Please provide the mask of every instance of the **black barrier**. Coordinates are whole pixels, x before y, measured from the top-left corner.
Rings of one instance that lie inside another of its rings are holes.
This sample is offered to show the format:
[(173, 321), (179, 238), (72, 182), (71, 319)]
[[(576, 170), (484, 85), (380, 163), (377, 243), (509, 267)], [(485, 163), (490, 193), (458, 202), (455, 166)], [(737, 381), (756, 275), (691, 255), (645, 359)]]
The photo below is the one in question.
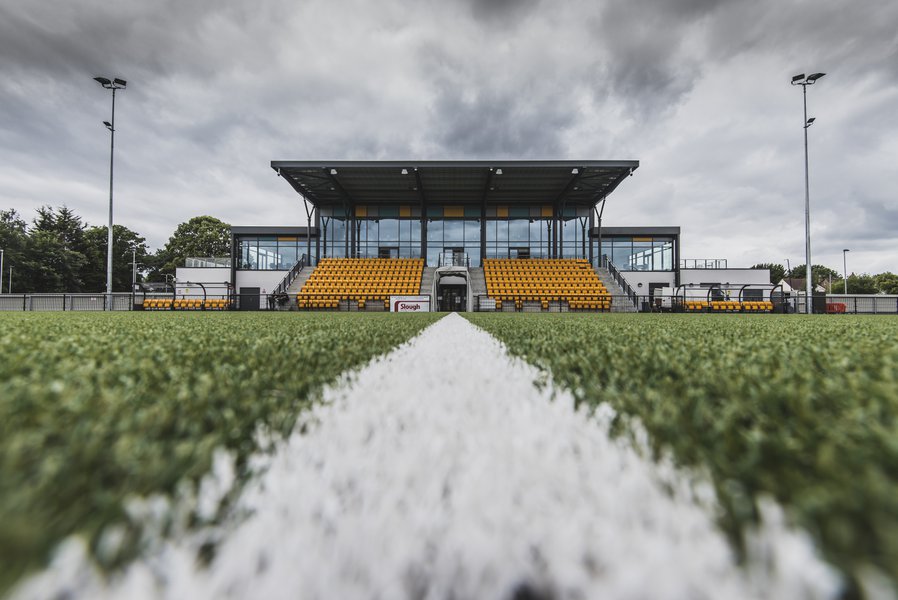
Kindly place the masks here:
[[(228, 290), (215, 293), (208, 290), (206, 294), (182, 294), (143, 292), (135, 294), (113, 293), (111, 304), (106, 294), (0, 294), (0, 312), (87, 312), (144, 310), (199, 311), (247, 310), (256, 311), (298, 311), (296, 296), (281, 294), (234, 294)], [(718, 314), (727, 313), (777, 313), (803, 315), (806, 307), (804, 296), (791, 296), (774, 288), (769, 295), (765, 294), (763, 302), (770, 302), (772, 308), (759, 308), (759, 300), (731, 299), (729, 308), (715, 309), (705, 301), (702, 305), (698, 298), (687, 299), (684, 294), (668, 295), (609, 295), (610, 306), (597, 308), (571, 309), (565, 300), (546, 301), (530, 300), (528, 296), (499, 302), (485, 294), (474, 296), (473, 310), (481, 312), (565, 312), (604, 313), (613, 312)], [(815, 313), (831, 315), (898, 315), (898, 295), (831, 295), (813, 298)], [(383, 301), (370, 301), (361, 306), (356, 300), (336, 300), (336, 306), (320, 307), (305, 310), (319, 311), (382, 312), (390, 310)]]

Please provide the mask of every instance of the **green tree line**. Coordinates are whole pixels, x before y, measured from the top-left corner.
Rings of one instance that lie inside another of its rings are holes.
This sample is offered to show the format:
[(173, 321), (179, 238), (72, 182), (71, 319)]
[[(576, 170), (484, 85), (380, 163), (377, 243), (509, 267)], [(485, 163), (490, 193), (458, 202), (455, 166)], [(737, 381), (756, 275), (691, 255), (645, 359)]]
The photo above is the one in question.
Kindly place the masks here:
[[(863, 274), (851, 273), (848, 277), (848, 294), (898, 294), (898, 275), (887, 271), (879, 274)], [(823, 265), (812, 265), (813, 284), (825, 287), (832, 294), (845, 293), (845, 286), (843, 274)], [(769, 269), (771, 283), (778, 283), (787, 277), (805, 279), (806, 265), (796, 265), (789, 273), (784, 265), (776, 263), (761, 263), (751, 267)], [(830, 289), (830, 280), (832, 284)]]
[[(108, 232), (107, 226), (91, 226), (67, 206), (54, 208), (46, 206), (37, 209), (35, 218), (29, 223), (15, 210), (0, 210), (0, 249), (4, 250), (3, 267), (3, 293), (9, 293), (12, 282), (12, 293), (93, 293), (105, 291)], [(113, 225), (113, 292), (130, 292), (132, 285), (132, 257), (137, 263), (137, 283), (165, 280), (166, 275), (174, 275), (176, 267), (183, 266), (185, 258), (193, 256), (230, 256), (230, 225), (210, 216), (199, 216), (179, 225), (162, 248), (151, 251), (142, 235), (122, 225)]]

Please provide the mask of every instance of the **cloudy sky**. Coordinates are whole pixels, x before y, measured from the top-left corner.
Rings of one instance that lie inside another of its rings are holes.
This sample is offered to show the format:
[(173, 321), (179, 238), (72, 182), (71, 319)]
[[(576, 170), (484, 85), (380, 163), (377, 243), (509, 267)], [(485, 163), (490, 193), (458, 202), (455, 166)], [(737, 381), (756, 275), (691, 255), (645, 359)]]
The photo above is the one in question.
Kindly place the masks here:
[(804, 260), (804, 197), (801, 90), (788, 84), (793, 73), (824, 71), (828, 75), (809, 90), (811, 193), (813, 260), (841, 269), (841, 248), (850, 248), (849, 271), (898, 271), (898, 3), (893, 0), (583, 0), (274, 0), (258, 2), (230, 0), (0, 0), (0, 208), (15, 208), (30, 220), (39, 205), (69, 205), (93, 225), (105, 222), (108, 203), (109, 95), (91, 79), (97, 74), (129, 80), (116, 102), (116, 221), (144, 234), (153, 248), (164, 243), (178, 222), (206, 213), (238, 225), (304, 224), (305, 216), (298, 195), (268, 167), (272, 159), (639, 159), (640, 169), (608, 199), (606, 225), (681, 225), (684, 258), (728, 258), (731, 266)]

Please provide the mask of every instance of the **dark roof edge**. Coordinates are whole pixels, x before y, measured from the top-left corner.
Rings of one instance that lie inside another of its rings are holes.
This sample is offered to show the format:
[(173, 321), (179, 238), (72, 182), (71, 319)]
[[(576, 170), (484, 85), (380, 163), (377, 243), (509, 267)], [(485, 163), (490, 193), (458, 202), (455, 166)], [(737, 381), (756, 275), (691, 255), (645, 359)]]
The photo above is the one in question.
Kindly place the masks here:
[(307, 235), (307, 230), (311, 229), (311, 235), (318, 235), (318, 227), (294, 226), (231, 226), (231, 233), (235, 235), (241, 234), (246, 235), (256, 234), (257, 235), (273, 235), (280, 234)]
[(639, 165), (639, 160), (436, 160), (380, 161), (376, 160), (356, 161), (343, 160), (327, 161), (306, 161), (272, 160), (271, 167), (275, 170), (282, 168), (322, 168), (343, 166), (348, 167), (380, 167), (384, 168), (433, 167), (569, 167), (604, 167), (637, 169)]
[[(604, 226), (600, 229), (603, 235), (638, 235), (642, 234), (647, 235), (653, 234), (666, 235), (679, 235), (682, 230), (679, 226), (640, 227), (610, 227)], [(599, 227), (593, 227), (592, 232), (598, 233)]]

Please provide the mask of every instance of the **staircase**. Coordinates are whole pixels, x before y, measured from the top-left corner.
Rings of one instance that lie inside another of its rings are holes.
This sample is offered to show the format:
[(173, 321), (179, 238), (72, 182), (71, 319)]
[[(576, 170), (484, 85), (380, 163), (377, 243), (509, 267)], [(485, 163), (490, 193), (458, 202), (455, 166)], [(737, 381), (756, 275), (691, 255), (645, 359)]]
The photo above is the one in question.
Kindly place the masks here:
[(314, 270), (314, 266), (305, 266), (296, 276), (295, 278), (288, 288), (287, 293), (289, 300), (287, 304), (288, 310), (298, 310), (296, 299), (297, 299), (297, 295)]
[[(434, 278), (436, 269), (435, 267), (424, 267), (422, 275), (422, 280), (420, 290), (420, 295), (431, 295), (433, 291)], [(435, 299), (433, 299), (434, 303)]]
[(471, 291), (474, 297), (485, 296), (487, 292), (484, 270), (481, 266), (480, 268), (475, 267), (471, 267), (468, 269), (469, 275), (469, 280), (471, 288)]
[(613, 297), (611, 308), (611, 312), (623, 312), (630, 313), (637, 312), (636, 308), (628, 297), (624, 290), (611, 275), (609, 271), (603, 267), (596, 267), (595, 271), (608, 291)]

